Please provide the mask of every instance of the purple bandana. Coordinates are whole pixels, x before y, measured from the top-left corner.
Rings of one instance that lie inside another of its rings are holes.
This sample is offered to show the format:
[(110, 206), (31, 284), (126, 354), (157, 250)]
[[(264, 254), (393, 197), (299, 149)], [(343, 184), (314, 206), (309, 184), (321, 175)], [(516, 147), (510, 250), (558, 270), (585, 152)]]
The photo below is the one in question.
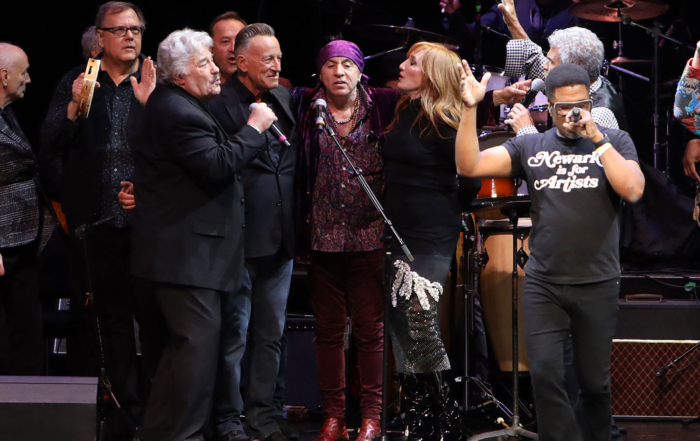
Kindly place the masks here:
[(319, 70), (328, 59), (335, 57), (342, 57), (350, 59), (356, 64), (360, 71), (363, 71), (364, 67), (364, 58), (362, 53), (357, 45), (351, 42), (344, 40), (336, 40), (329, 43), (321, 49), (317, 57), (317, 66)]

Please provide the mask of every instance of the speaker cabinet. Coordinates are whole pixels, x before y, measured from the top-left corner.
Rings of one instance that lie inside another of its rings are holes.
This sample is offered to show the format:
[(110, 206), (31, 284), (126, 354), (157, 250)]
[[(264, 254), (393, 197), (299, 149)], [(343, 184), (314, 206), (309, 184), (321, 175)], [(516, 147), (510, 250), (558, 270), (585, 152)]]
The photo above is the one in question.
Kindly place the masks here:
[(79, 377), (18, 377), (0, 376), (0, 440), (5, 441), (94, 441), (96, 434), (96, 412), (97, 378)]
[(648, 417), (665, 418), (694, 417), (700, 415), (700, 364), (696, 361), (700, 354), (700, 348), (690, 353), (665, 373), (657, 374), (663, 368), (695, 345), (698, 341), (615, 339), (613, 343), (611, 364), (612, 410), (616, 417)]

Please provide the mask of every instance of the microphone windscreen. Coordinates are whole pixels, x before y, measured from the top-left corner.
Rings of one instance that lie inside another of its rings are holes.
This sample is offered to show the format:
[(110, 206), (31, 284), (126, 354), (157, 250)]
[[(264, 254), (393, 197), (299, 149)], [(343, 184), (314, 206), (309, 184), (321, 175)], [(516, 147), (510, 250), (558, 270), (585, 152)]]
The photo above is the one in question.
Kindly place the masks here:
[(249, 109), (251, 111), (256, 107), (257, 107), (259, 103), (255, 102), (254, 102), (250, 104)]
[(545, 89), (545, 81), (541, 79), (538, 78), (533, 81), (531, 85), (531, 89), (536, 91), (539, 92), (543, 92)]
[(327, 105), (326, 101), (320, 98), (314, 102), (314, 107), (320, 107), (325, 109), (327, 106)]

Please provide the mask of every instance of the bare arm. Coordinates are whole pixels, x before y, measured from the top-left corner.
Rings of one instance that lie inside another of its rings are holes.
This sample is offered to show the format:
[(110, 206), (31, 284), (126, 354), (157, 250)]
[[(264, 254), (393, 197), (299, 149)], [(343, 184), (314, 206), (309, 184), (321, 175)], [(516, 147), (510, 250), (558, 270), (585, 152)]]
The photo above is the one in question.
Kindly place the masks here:
[(480, 83), (476, 81), (466, 61), (463, 60), (458, 67), (461, 76), (460, 83), (464, 105), (463, 115), (457, 133), (455, 147), (455, 157), (458, 173), (463, 176), (474, 177), (508, 177), (512, 171), (510, 153), (502, 146), (497, 146), (480, 153), (476, 127), (476, 111), (478, 103), (482, 100), (485, 93), (486, 86), (490, 77), (489, 73), (485, 74)]
[(504, 21), (508, 27), (511, 34), (514, 39), (530, 39), (518, 20), (514, 4), (514, 0), (504, 0), (498, 6), (499, 11), (502, 13)]

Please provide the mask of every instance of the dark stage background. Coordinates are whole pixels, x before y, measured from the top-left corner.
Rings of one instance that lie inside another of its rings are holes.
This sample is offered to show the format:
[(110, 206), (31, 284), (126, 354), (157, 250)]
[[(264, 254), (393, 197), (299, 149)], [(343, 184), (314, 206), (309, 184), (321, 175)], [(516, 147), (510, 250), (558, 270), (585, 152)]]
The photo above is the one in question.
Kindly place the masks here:
[[(227, 10), (235, 10), (250, 22), (265, 21), (275, 28), (284, 54), (282, 75), (297, 85), (313, 85), (316, 52), (331, 36), (342, 32), (343, 36), (357, 42), (366, 55), (394, 47), (375, 38), (359, 35), (358, 26), (369, 24), (404, 25), (408, 17), (412, 17), (418, 28), (444, 34), (438, 0), (361, 0), (371, 8), (355, 6), (350, 27), (342, 27), (350, 5), (344, 0), (248, 0), (244, 1), (216, 2), (176, 1), (171, 2), (137, 1), (146, 16), (147, 30), (143, 38), (143, 53), (155, 56), (158, 44), (169, 32), (186, 27), (205, 30), (213, 17)], [(0, 29), (0, 41), (7, 41), (23, 47), (29, 56), (32, 81), (25, 98), (12, 105), (35, 148), (39, 147), (38, 130), (57, 82), (72, 67), (82, 63), (80, 37), (85, 28), (92, 24), (99, 2), (54, 2), (46, 4), (30, 1), (3, 2), (2, 25)], [(643, 161), (652, 164), (653, 127), (652, 120), (652, 84), (627, 76), (622, 82), (631, 132)], [(700, 37), (700, 0), (669, 0), (670, 10), (658, 19), (665, 27), (675, 23), (673, 35), (693, 45)], [(667, 43), (660, 51), (662, 88), (661, 114), (670, 109), (677, 80), (692, 52)], [(641, 29), (624, 26), (625, 56), (631, 58), (652, 59), (652, 39)], [(682, 177), (680, 159), (687, 137), (679, 125), (672, 123), (670, 128), (671, 142), (671, 176), (678, 179), (681, 187), (689, 189), (689, 182)], [(616, 56), (612, 41), (617, 39), (618, 25), (614, 23), (592, 23), (587, 25), (599, 35), (605, 45), (608, 60)], [(487, 35), (487, 49), (484, 55), (484, 63), (503, 67), (505, 43)], [(464, 14), (473, 16), (474, 0), (465, 0), (463, 4)], [(377, 62), (368, 62), (365, 72), (376, 79)], [(651, 65), (630, 68), (645, 76), (651, 75)], [(470, 58), (472, 51), (471, 47), (464, 47), (461, 54)], [(618, 75), (611, 72), (609, 77), (614, 84), (618, 84)], [(483, 0), (484, 11), (493, 4), (493, 0)], [(642, 24), (651, 25), (652, 19)]]

